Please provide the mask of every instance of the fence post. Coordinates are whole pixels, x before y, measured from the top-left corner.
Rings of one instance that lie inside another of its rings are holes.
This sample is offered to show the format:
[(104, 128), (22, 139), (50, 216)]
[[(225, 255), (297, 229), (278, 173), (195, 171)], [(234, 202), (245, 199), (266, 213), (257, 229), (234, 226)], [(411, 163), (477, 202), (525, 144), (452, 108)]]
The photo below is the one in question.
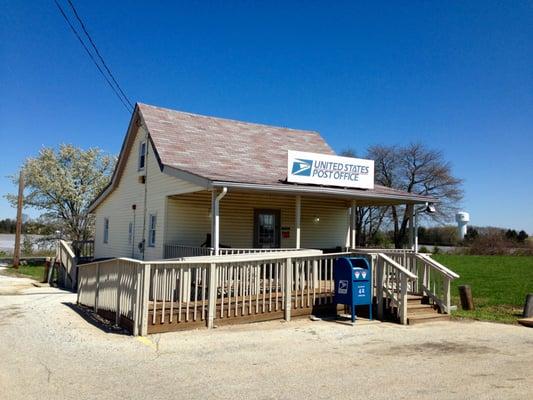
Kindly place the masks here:
[(376, 282), (377, 294), (376, 292), (377, 300), (377, 315), (379, 320), (383, 320), (384, 314), (384, 293), (383, 289), (384, 279), (384, 261), (378, 254), (375, 260), (376, 260)]
[(100, 264), (99, 262), (96, 266), (96, 286), (95, 291), (94, 308), (94, 312), (97, 313), (98, 313), (99, 290), (100, 282)]
[(121, 281), (122, 279), (122, 271), (123, 267), (120, 260), (116, 260), (117, 268), (116, 294), (116, 301), (115, 320), (115, 324), (116, 326), (120, 326), (121, 303), (122, 287)]
[(151, 273), (151, 264), (144, 264), (141, 283), (139, 288), (141, 292), (140, 296), (141, 298), (138, 305), (139, 309), (139, 315), (141, 316), (140, 327), (141, 327), (140, 332), (141, 336), (146, 336), (148, 333), (148, 310), (149, 296)]
[[(83, 289), (84, 289), (82, 284), (78, 284), (77, 287), (77, 299), (76, 304), (79, 305), (80, 301), (80, 294)], [(81, 280), (80, 281), (81, 283)]]
[(214, 322), (216, 306), (217, 296), (217, 282), (216, 269), (217, 263), (209, 263), (209, 273), (208, 296), (208, 316), (207, 327), (210, 329), (214, 327)]
[(408, 282), (407, 275), (406, 275), (402, 273), (401, 276), (401, 295), (400, 300), (401, 298), (400, 307), (400, 320), (401, 324), (406, 325), (407, 323), (407, 288)]
[(451, 282), (450, 278), (446, 277), (444, 279), (444, 300), (445, 308), (444, 312), (447, 314), (450, 314), (451, 302), (450, 284)]
[(318, 260), (314, 259), (312, 263), (313, 273), (313, 287), (314, 289), (318, 289), (319, 288), (319, 284), (318, 277), (319, 276), (318, 271), (319, 265)]
[(286, 262), (285, 274), (284, 279), (284, 289), (285, 293), (283, 294), (285, 298), (285, 303), (284, 318), (288, 323), (291, 319), (292, 295), (292, 275), (293, 271), (292, 264), (292, 259), (287, 257)]

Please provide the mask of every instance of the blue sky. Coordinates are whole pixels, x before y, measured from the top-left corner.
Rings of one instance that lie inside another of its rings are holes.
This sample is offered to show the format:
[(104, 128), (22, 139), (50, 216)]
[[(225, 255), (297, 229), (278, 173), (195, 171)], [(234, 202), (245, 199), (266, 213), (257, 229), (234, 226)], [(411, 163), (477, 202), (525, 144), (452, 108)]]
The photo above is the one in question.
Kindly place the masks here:
[[(465, 179), (463, 208), (471, 213), (472, 224), (513, 227), (533, 233), (533, 5), (530, 1), (494, 2), (314, 2), (163, 2), (74, 1), (104, 57), (131, 100), (202, 114), (319, 131), (337, 152), (350, 147), (362, 153), (371, 144), (405, 144), (417, 140), (442, 151), (451, 162), (456, 175)], [(39, 147), (70, 143), (83, 147), (98, 146), (111, 153), (118, 153), (129, 118), (62, 19), (52, 1), (0, 1), (0, 139), (3, 152), (0, 164), (0, 195), (16, 191), (6, 176), (15, 172), (25, 157), (37, 154)], [(15, 212), (2, 197), (0, 201), (0, 218), (15, 216)]]

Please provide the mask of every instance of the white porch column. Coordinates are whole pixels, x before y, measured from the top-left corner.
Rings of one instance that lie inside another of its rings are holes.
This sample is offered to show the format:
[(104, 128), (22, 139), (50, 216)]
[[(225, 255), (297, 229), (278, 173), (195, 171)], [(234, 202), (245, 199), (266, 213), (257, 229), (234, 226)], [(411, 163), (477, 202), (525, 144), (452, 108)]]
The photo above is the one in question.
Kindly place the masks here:
[(414, 228), (414, 205), (413, 205), (410, 211), (409, 216), (409, 246), (412, 251), (414, 248), (414, 235), (415, 237)]
[(216, 231), (215, 224), (215, 216), (217, 213), (216, 206), (215, 208), (216, 200), (216, 191), (214, 190), (210, 193), (212, 194), (211, 199), (211, 241), (210, 246), (211, 248), (215, 248), (215, 243), (218, 243), (216, 236), (218, 236)]
[(296, 249), (300, 249), (301, 247), (301, 196), (297, 195), (295, 199), (295, 227), (296, 233), (295, 231), (296, 241)]
[(356, 235), (357, 215), (357, 208), (356, 201), (352, 199), (351, 211), (351, 215), (350, 219), (351, 225), (351, 239), (350, 248), (355, 249), (357, 244), (356, 243)]
[(221, 199), (226, 195), (227, 191), (227, 187), (224, 187), (218, 196), (215, 190), (212, 191), (212, 217), (211, 238), (211, 242), (212, 240), (211, 246), (214, 250), (214, 256), (219, 254), (220, 221), (219, 216), (219, 208), (220, 210), (219, 204)]

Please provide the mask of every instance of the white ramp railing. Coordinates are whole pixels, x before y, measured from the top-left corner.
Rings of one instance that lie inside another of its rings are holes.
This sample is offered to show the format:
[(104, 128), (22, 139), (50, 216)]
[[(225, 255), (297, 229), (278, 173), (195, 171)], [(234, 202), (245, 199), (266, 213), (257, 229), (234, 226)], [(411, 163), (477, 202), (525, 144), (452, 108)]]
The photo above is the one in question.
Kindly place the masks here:
[(56, 262), (58, 262), (60, 267), (59, 274), (59, 278), (62, 282), (63, 286), (70, 289), (75, 289), (77, 280), (77, 259), (73, 250), (67, 242), (63, 240), (59, 240), (56, 250)]

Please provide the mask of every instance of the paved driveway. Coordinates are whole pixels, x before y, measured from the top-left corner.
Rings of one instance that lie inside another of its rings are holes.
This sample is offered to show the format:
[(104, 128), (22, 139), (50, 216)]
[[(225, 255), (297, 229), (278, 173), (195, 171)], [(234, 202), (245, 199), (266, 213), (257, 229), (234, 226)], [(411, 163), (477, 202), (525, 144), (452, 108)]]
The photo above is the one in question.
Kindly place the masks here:
[[(0, 294), (0, 310), (0, 398), (5, 399), (108, 399), (112, 398), (165, 399), (195, 398), (262, 399), (333, 399), (337, 398), (376, 399), (530, 399), (533, 392), (533, 329), (480, 322), (441, 322), (410, 327), (379, 323), (353, 327), (332, 322), (300, 320), (289, 323), (274, 322), (156, 335), (143, 339), (107, 332), (83, 319), (71, 306), (75, 299), (73, 294), (50, 288), (34, 288), (15, 279), (0, 276)], [(19, 285), (16, 290), (5, 289)]]

